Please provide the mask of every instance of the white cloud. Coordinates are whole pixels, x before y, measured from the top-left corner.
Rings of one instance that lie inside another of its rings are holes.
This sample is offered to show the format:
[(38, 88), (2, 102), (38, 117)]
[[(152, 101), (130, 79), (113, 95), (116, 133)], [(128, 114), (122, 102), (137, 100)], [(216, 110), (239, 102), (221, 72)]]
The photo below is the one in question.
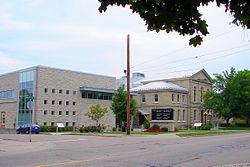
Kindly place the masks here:
[(25, 21), (15, 20), (12, 16), (8, 10), (9, 9), (5, 6), (1, 6), (0, 9), (0, 23), (1, 27), (5, 29), (6, 30), (29, 30), (33, 28), (33, 25), (30, 23)]
[(3, 66), (13, 67), (17, 67), (20, 63), (19, 61), (10, 57), (4, 53), (2, 52), (0, 52), (0, 65)]

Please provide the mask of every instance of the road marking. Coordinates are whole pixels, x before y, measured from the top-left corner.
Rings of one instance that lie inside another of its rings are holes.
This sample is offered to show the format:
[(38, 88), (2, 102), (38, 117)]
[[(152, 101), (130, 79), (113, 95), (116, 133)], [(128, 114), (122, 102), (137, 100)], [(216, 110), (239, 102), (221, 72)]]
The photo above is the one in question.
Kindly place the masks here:
[(84, 141), (89, 139), (71, 139), (69, 140), (57, 140), (47, 141), (45, 142), (54, 143), (67, 142), (71, 142), (80, 141)]
[(41, 165), (37, 165), (34, 167), (50, 167), (54, 166), (67, 165), (81, 163), (90, 162), (88, 161), (100, 160), (109, 159), (112, 157), (108, 156), (105, 156), (101, 157), (94, 157), (89, 159), (83, 160), (77, 160), (62, 162), (50, 164)]

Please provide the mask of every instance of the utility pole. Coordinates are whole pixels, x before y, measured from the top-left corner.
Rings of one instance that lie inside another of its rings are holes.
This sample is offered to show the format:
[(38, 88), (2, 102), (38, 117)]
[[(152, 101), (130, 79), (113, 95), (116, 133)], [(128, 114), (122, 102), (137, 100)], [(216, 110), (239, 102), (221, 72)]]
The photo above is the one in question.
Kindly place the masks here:
[(130, 135), (130, 37), (128, 33), (127, 38), (127, 135)]

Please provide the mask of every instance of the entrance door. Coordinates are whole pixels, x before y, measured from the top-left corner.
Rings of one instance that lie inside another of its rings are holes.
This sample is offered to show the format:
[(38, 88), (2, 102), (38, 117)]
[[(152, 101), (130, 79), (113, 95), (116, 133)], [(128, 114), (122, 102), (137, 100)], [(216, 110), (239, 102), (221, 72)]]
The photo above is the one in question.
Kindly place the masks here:
[(5, 128), (6, 116), (5, 118), (6, 114), (5, 112), (1, 112), (0, 119), (0, 127)]

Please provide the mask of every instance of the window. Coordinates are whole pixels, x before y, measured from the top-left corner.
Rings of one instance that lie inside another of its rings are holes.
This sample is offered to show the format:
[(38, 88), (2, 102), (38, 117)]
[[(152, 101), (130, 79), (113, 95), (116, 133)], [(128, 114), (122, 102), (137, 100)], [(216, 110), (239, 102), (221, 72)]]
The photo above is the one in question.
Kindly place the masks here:
[(176, 101), (175, 100), (175, 94), (172, 94), (172, 102)]
[(59, 115), (62, 115), (62, 111), (59, 111)]
[(193, 94), (194, 98), (194, 101), (196, 101), (196, 86), (194, 86)]
[(178, 109), (177, 114), (178, 121), (180, 121), (180, 109), (179, 111)]
[(13, 90), (9, 90), (7, 91), (1, 91), (0, 94), (0, 99), (2, 99), (13, 98), (14, 96), (14, 91)]
[(194, 110), (194, 120), (196, 120), (196, 114), (197, 114), (196, 110)]
[(52, 89), (52, 93), (55, 93), (55, 89)]
[(146, 101), (145, 96), (143, 93), (142, 98), (142, 102), (145, 102)]
[(56, 104), (55, 103), (55, 100), (52, 100), (52, 105)]
[(185, 95), (182, 95), (182, 101), (184, 104), (185, 100)]
[(180, 95), (178, 93), (177, 98), (177, 102), (180, 102)]
[(76, 95), (76, 91), (73, 91), (73, 95)]
[(155, 94), (154, 97), (154, 102), (158, 102), (158, 94)]
[(54, 126), (56, 124), (53, 122), (51, 122), (51, 126)]
[(76, 115), (76, 111), (74, 111), (73, 110), (72, 115)]
[(43, 125), (46, 126), (47, 124), (47, 122), (44, 122)]
[(66, 101), (66, 105), (69, 105), (69, 101)]
[(66, 111), (66, 115), (69, 115), (69, 111)]
[(47, 115), (47, 110), (44, 110), (44, 115)]
[(72, 122), (72, 126), (74, 127), (75, 126), (75, 122)]
[(44, 92), (47, 93), (48, 89), (46, 88), (45, 87)]
[(51, 111), (51, 115), (54, 115), (55, 113), (55, 111)]
[(69, 126), (69, 123), (67, 122), (66, 121), (65, 126)]
[(59, 101), (59, 105), (62, 105), (62, 101)]
[(203, 102), (203, 96), (204, 88), (202, 86), (201, 89), (200, 101)]
[(69, 90), (66, 90), (66, 94), (69, 94)]
[(183, 119), (181, 120), (185, 121), (185, 110), (183, 110), (183, 114), (182, 117)]
[(112, 94), (110, 93), (103, 93), (95, 92), (91, 92), (85, 91), (87, 92), (82, 92), (82, 98), (92, 99), (105, 100), (112, 100)]
[(44, 100), (44, 104), (47, 104), (47, 100)]
[(73, 105), (76, 105), (76, 102), (73, 102)]
[(59, 93), (62, 94), (62, 89), (59, 89)]

